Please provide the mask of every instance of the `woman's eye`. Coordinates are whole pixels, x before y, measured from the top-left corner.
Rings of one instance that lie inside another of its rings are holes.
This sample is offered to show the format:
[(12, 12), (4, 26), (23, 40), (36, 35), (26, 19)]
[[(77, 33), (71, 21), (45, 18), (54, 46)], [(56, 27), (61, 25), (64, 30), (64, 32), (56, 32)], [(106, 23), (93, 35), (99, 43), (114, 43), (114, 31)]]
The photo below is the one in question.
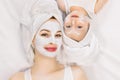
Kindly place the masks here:
[(59, 38), (63, 35), (59, 34), (56, 34), (55, 37), (57, 38)]
[(71, 26), (66, 26), (66, 28), (71, 28)]
[(41, 34), (42, 37), (48, 37), (50, 36), (46, 33)]

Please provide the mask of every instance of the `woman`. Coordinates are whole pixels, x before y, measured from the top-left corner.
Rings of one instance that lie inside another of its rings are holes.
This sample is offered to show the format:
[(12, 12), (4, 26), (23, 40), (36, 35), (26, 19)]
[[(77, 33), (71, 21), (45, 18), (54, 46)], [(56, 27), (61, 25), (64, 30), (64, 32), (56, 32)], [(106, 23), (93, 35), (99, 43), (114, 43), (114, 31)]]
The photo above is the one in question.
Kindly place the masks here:
[[(31, 67), (23, 72), (19, 72), (14, 75), (13, 76), (10, 80), (47, 80), (87, 80), (85, 75), (81, 68), (76, 66), (71, 66), (73, 67), (68, 66), (64, 66), (58, 63), (57, 59), (56, 61), (56, 56), (60, 54), (61, 54), (62, 38), (62, 31), (61, 26), (62, 28), (61, 14), (58, 9), (57, 6), (56, 2), (54, 0), (48, 1), (50, 0), (45, 0), (43, 1), (39, 0), (33, 4), (31, 10), (30, 15), (32, 16), (33, 22), (29, 24), (33, 24), (31, 26), (29, 25), (23, 24), (23, 31), (25, 32), (24, 36), (25, 40), (30, 40), (25, 42), (25, 49), (27, 53), (29, 56), (28, 58), (31, 63), (32, 63), (32, 67)], [(44, 4), (39, 4), (42, 3)], [(45, 6), (48, 5), (47, 7)], [(40, 10), (43, 9), (42, 11)]]

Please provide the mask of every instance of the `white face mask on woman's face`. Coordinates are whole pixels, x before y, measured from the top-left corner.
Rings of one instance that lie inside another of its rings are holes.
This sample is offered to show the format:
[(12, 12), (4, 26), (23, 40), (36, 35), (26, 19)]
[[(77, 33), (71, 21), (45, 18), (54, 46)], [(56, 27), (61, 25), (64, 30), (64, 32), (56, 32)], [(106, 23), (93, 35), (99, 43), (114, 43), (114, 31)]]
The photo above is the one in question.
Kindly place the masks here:
[(61, 29), (59, 23), (56, 21), (49, 21), (47, 22), (40, 27), (40, 29), (37, 34), (35, 40), (35, 45), (37, 50), (43, 55), (49, 57), (54, 57), (58, 54), (59, 54), (61, 50), (62, 40), (61, 33)]

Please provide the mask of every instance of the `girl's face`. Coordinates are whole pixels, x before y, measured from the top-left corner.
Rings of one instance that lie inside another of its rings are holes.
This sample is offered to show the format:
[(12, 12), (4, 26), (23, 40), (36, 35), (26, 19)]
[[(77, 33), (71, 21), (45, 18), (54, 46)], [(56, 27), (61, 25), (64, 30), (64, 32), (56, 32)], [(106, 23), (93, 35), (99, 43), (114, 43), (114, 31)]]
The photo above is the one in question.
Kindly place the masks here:
[(57, 56), (55, 55), (60, 52), (60, 50), (62, 43), (62, 34), (61, 29), (59, 24), (56, 20), (52, 19), (48, 21), (40, 27), (40, 29), (37, 35), (36, 36), (36, 40), (35, 38), (36, 42), (35, 40), (36, 49), (41, 53), (46, 56), (51, 57)]
[(82, 15), (81, 17), (80, 15), (75, 13), (72, 13), (68, 15), (65, 20), (64, 25), (64, 30), (66, 35), (70, 38), (78, 42), (82, 40), (85, 36), (89, 28), (89, 20), (88, 22), (87, 17)]

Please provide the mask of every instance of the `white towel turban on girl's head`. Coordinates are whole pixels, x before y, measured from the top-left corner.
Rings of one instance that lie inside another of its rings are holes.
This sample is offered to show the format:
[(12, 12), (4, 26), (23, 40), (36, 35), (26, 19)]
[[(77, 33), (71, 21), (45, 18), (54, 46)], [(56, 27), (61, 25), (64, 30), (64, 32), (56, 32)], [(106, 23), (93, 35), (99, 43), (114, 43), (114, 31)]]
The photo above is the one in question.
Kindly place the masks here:
[(63, 34), (63, 38), (64, 42), (63, 47), (63, 52), (61, 57), (58, 57), (58, 58), (61, 62), (61, 63), (70, 65), (73, 64), (85, 66), (91, 65), (95, 60), (96, 58), (97, 60), (98, 52), (98, 43), (97, 39), (93, 33), (91, 28), (94, 27), (91, 25), (93, 25), (91, 21), (90, 24), (91, 24), (87, 33), (83, 40), (82, 40), (78, 42), (75, 41), (66, 36), (64, 32)]
[(36, 0), (38, 1), (34, 1), (33, 3), (28, 3), (28, 4), (23, 12), (23, 16), (21, 20), (22, 28), (23, 38), (23, 42), (25, 50), (27, 54), (28, 59), (30, 63), (33, 63), (34, 54), (33, 51), (31, 44), (32, 44), (32, 41), (36, 33), (39, 29), (42, 24), (43, 24), (52, 17), (56, 17), (54, 18), (57, 19), (61, 26), (62, 29), (63, 22), (61, 13), (58, 8), (57, 4), (55, 0)]
[(69, 15), (71, 6), (78, 6), (84, 8), (82, 9), (86, 9), (85, 10), (88, 14), (90, 18), (94, 18), (94, 16), (96, 16), (94, 11), (95, 5), (97, 0), (64, 0), (66, 11), (67, 15), (68, 13)]

